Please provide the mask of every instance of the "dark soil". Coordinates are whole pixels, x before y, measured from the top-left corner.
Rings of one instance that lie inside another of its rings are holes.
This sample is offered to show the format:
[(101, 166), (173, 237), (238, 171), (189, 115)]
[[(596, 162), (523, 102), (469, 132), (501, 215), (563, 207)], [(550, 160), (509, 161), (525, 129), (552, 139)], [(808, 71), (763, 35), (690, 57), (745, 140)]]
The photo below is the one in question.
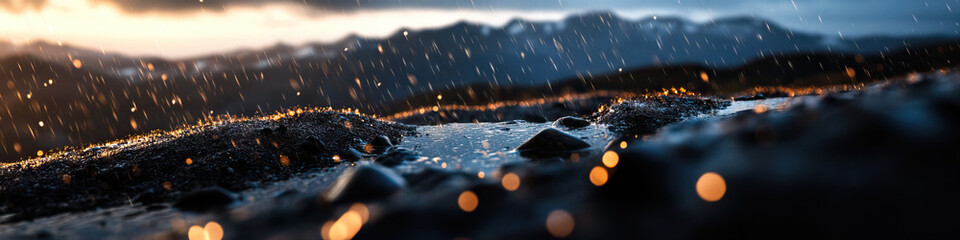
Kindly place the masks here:
[(70, 150), (40, 158), (0, 166), (0, 199), (2, 203), (0, 215), (13, 214), (2, 221), (15, 221), (66, 212), (137, 203), (168, 202), (187, 192), (207, 187), (218, 186), (231, 191), (237, 191), (257, 186), (261, 183), (286, 179), (294, 175), (339, 164), (332, 157), (345, 149), (363, 149), (365, 143), (381, 135), (389, 138), (391, 142), (400, 142), (403, 134), (412, 132), (414, 128), (399, 124), (379, 121), (373, 118), (354, 114), (311, 110), (305, 112), (246, 119), (230, 119), (196, 126), (176, 131), (131, 138), (112, 143), (85, 149)]

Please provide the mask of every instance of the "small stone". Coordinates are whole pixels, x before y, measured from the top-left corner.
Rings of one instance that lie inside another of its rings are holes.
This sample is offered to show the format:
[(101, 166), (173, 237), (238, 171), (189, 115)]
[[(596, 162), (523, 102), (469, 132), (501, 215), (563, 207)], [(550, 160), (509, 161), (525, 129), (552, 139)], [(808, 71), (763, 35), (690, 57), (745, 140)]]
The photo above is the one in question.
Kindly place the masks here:
[(571, 153), (585, 150), (590, 147), (589, 143), (555, 128), (548, 128), (541, 131), (515, 149), (524, 157), (534, 158), (566, 157)]
[(417, 160), (419, 156), (415, 153), (405, 148), (401, 148), (392, 148), (383, 155), (376, 158), (375, 161), (376, 162), (389, 167), (395, 166), (400, 164), (405, 161), (413, 161)]
[(342, 151), (339, 155), (340, 159), (344, 161), (355, 161), (359, 160), (363, 158), (365, 154), (357, 150), (352, 148), (348, 148), (347, 150)]
[(286, 198), (290, 197), (295, 196), (301, 193), (301, 192), (295, 189), (290, 189), (274, 194), (273, 197), (276, 198)]
[(750, 96), (744, 96), (738, 97), (733, 100), (737, 101), (742, 101), (759, 100), (763, 100), (768, 98), (762, 93), (758, 93), (758, 94)]
[(263, 136), (272, 136), (273, 134), (273, 130), (269, 128), (263, 128), (258, 132)]
[(207, 188), (192, 192), (185, 195), (176, 201), (173, 206), (174, 207), (181, 210), (196, 212), (204, 212), (224, 207), (236, 201), (237, 196), (233, 193), (221, 188), (214, 187), (212, 188)]
[(371, 144), (376, 147), (388, 147), (393, 146), (390, 139), (383, 135), (379, 135), (371, 141)]
[(315, 137), (311, 136), (312, 137), (308, 137), (305, 141), (300, 144), (300, 151), (307, 154), (318, 154), (324, 150), (325, 146), (323, 142)]
[(564, 127), (568, 129), (575, 129), (589, 126), (592, 124), (590, 122), (584, 119), (576, 117), (568, 116), (555, 120), (554, 125), (556, 126), (560, 126)]
[(389, 148), (393, 146), (393, 145), (390, 140), (390, 139), (385, 136), (381, 135), (378, 136), (369, 142), (369, 146), (370, 144), (369, 152), (373, 154), (379, 154), (385, 152)]
[(398, 192), (406, 187), (406, 181), (400, 176), (388, 168), (371, 164), (364, 164), (344, 171), (334, 184), (324, 195), (327, 201), (336, 203), (364, 201), (385, 198)]

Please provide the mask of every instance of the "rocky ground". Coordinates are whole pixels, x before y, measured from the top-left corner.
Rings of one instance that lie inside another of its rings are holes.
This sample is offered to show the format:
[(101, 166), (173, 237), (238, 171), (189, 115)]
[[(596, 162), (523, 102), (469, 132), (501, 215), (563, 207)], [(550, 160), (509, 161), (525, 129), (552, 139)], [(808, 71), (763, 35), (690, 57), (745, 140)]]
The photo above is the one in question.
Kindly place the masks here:
[(354, 161), (360, 158), (349, 149), (364, 149), (365, 143), (380, 135), (399, 142), (404, 133), (412, 133), (413, 127), (379, 121), (372, 118), (329, 111), (300, 111), (258, 118), (222, 120), (176, 131), (132, 138), (89, 148), (70, 150), (22, 162), (0, 166), (0, 199), (4, 204), (0, 210), (5, 222), (29, 219), (65, 212), (137, 203), (149, 204), (167, 202), (187, 193), (210, 187), (218, 187), (236, 191), (256, 187), (260, 181), (272, 182), (289, 178), (294, 175), (332, 166), (342, 161)]
[[(71, 151), (30, 162), (3, 166), (4, 225), (0, 226), (0, 238), (157, 239), (318, 239), (471, 239), (774, 238), (936, 238), (950, 233), (960, 211), (953, 193), (960, 184), (954, 174), (960, 154), (955, 145), (960, 139), (960, 78), (955, 74), (934, 74), (864, 87), (859, 91), (787, 98), (749, 96), (732, 101), (695, 98), (653, 98), (625, 101), (606, 108), (592, 118), (563, 118), (551, 124), (514, 121), (495, 123), (460, 123), (412, 128), (350, 114), (322, 112), (203, 125), (180, 132), (150, 136), (149, 145), (134, 138), (114, 146)], [(161, 151), (174, 145), (177, 151)], [(164, 190), (168, 181), (174, 191)]]

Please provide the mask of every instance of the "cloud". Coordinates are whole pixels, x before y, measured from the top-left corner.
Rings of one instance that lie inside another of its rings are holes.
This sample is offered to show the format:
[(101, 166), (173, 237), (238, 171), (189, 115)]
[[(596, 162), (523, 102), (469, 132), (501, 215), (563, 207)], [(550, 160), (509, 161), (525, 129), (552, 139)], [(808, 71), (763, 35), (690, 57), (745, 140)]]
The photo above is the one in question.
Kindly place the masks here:
[[(457, 8), (491, 8), (497, 5), (498, 0), (203, 0), (203, 3), (198, 0), (91, 0), (95, 3), (105, 3), (117, 6), (119, 9), (129, 12), (160, 12), (193, 11), (203, 10), (208, 11), (220, 11), (232, 6), (250, 6), (254, 7), (272, 4), (292, 4), (317, 9), (337, 11), (349, 11), (363, 9), (413, 8), (440, 8), (444, 9)], [(535, 0), (535, 2), (546, 0)]]
[(0, 8), (14, 13), (18, 13), (23, 11), (34, 10), (39, 10), (43, 8), (47, 4), (47, 0), (0, 0)]

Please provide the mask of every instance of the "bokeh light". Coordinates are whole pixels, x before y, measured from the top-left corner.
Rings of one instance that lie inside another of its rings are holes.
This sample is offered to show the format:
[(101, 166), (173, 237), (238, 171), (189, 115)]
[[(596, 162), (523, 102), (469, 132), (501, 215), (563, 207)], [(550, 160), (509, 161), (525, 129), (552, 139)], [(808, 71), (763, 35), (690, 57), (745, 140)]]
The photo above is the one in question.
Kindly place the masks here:
[(557, 209), (551, 212), (548, 216), (546, 220), (546, 227), (549, 233), (553, 236), (558, 238), (562, 238), (566, 237), (570, 235), (574, 229), (575, 223), (572, 215), (566, 211)]
[(720, 200), (725, 194), (727, 188), (726, 184), (724, 180), (719, 174), (712, 172), (707, 172), (700, 177), (696, 184), (696, 190), (699, 196), (704, 200), (710, 202), (715, 202)]
[(470, 191), (464, 191), (459, 195), (458, 200), (458, 205), (460, 209), (466, 212), (471, 212), (475, 210), (478, 205), (478, 197), (474, 192)]
[(605, 184), (607, 182), (608, 178), (608, 174), (606, 169), (600, 166), (596, 166), (590, 171), (589, 176), (589, 178), (590, 182), (596, 186), (601, 186)]
[(619, 161), (619, 157), (617, 153), (613, 151), (607, 151), (602, 157), (602, 162), (605, 166), (609, 168), (615, 168)]
[(204, 226), (194, 225), (189, 228), (188, 233), (188, 240), (220, 240), (224, 237), (224, 232), (221, 225), (216, 222), (211, 221)]
[(518, 175), (514, 173), (507, 173), (501, 180), (501, 182), (504, 188), (509, 191), (514, 191), (518, 189), (520, 185), (520, 179)]

